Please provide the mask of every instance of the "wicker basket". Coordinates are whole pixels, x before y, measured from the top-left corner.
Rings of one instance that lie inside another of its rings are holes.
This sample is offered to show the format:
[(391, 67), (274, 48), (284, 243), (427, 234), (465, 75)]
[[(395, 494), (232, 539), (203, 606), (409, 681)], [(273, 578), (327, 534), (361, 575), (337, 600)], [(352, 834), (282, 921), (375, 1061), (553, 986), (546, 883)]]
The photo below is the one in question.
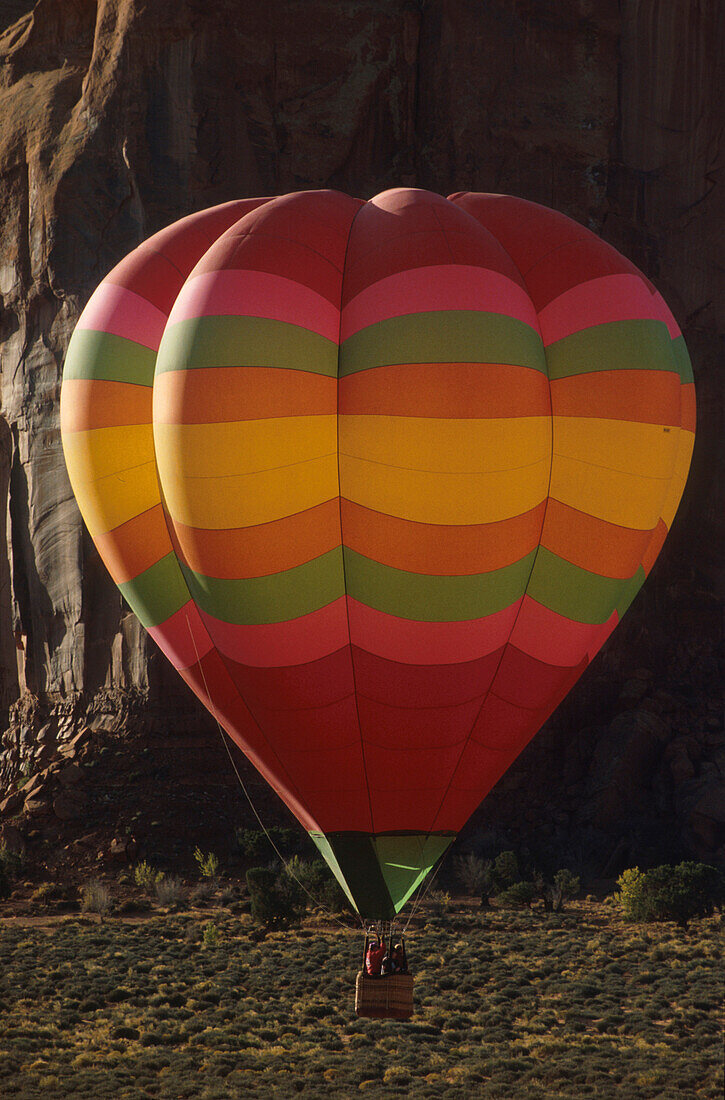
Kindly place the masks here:
[(380, 977), (371, 977), (361, 971), (357, 973), (356, 986), (355, 1010), (358, 1017), (385, 1018), (404, 1020), (410, 1019), (413, 1014), (413, 977), (408, 974), (399, 974)]

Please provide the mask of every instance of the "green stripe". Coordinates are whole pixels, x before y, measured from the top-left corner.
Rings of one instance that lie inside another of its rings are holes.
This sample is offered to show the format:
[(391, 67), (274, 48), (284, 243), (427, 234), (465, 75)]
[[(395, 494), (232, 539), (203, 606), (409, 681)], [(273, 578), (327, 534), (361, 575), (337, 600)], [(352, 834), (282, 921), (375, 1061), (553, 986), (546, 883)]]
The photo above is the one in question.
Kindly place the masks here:
[(378, 835), (372, 839), (383, 877), (394, 904), (397, 913), (421, 883), (453, 841), (454, 836), (428, 835)]
[(160, 625), (189, 601), (189, 592), (175, 554), (171, 552), (131, 581), (124, 582), (119, 585), (120, 591), (145, 628)]
[(344, 582), (341, 547), (338, 547), (299, 566), (274, 574), (248, 579), (223, 579), (211, 578), (184, 568), (184, 573), (192, 596), (202, 609), (219, 620), (236, 625), (256, 625), (276, 623), (298, 618), (317, 610), (344, 595)]
[(615, 370), (651, 370), (674, 371), (678, 369), (673, 359), (672, 341), (666, 326), (662, 321), (646, 319), (609, 322), (591, 327), (563, 338), (549, 345), (546, 349), (550, 380), (593, 372)]
[(376, 366), (411, 363), (439, 363), (455, 362), (496, 363), (526, 366), (547, 373), (546, 359), (540, 336), (534, 329), (520, 320), (496, 313), (461, 311), (437, 311), (394, 317), (366, 327), (345, 340), (340, 349), (340, 378)]
[(691, 362), (685, 342), (684, 337), (681, 335), (672, 340), (672, 351), (682, 383), (687, 384), (695, 382)]
[(122, 337), (109, 333), (76, 328), (71, 338), (64, 365), (63, 379), (80, 379), (122, 382), (152, 387), (156, 360), (156, 351)]
[(644, 583), (646, 576), (643, 566), (640, 565), (637, 571), (629, 581), (624, 582), (624, 586), (619, 596), (616, 607), (617, 612), (620, 620), (628, 609), (637, 594)]
[(509, 566), (487, 573), (463, 576), (442, 576), (411, 573), (383, 565), (346, 547), (344, 553), (348, 593), (355, 599), (369, 607), (394, 616), (421, 622), (428, 621), (448, 622), (482, 618), (508, 607), (522, 596), (529, 577), (535, 551)]
[(371, 834), (351, 832), (337, 832), (324, 835), (318, 832), (311, 832), (310, 836), (332, 869), (336, 877), (362, 917), (369, 920), (390, 920), (395, 916), (456, 837), (453, 833), (438, 834), (409, 833)]
[(612, 579), (578, 567), (541, 546), (526, 590), (528, 596), (553, 611), (574, 621), (591, 624), (605, 623), (630, 590), (634, 579)]
[(296, 325), (266, 318), (229, 316), (206, 316), (183, 320), (167, 326), (159, 350), (157, 373), (173, 370), (194, 369), (209, 367), (246, 366), (274, 367), (299, 370), (333, 377), (337, 377), (337, 344), (318, 334)]

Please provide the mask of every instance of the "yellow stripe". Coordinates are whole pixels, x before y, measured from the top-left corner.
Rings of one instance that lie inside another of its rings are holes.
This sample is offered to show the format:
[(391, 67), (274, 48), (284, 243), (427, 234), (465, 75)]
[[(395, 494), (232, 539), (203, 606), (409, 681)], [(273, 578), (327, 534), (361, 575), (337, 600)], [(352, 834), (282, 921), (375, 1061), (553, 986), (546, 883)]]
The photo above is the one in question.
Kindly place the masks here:
[(335, 453), (293, 465), (255, 473), (220, 477), (204, 477), (184, 476), (173, 463), (166, 467), (160, 462), (159, 467), (167, 507), (174, 519), (189, 526), (208, 529), (238, 528), (260, 524), (283, 518), (337, 497), (338, 493), (337, 455)]
[(76, 499), (86, 525), (92, 537), (108, 533), (120, 525), (160, 503), (160, 494), (155, 462), (147, 462), (126, 471), (112, 474), (93, 482), (83, 480), (83, 472), (75, 464), (72, 458), (66, 458), (68, 470)]
[(522, 468), (495, 473), (451, 473), (425, 472), (393, 467), (341, 455), (340, 466), (342, 496), (355, 503), (389, 515), (424, 523), (457, 525), (495, 522), (518, 515), (538, 505), (547, 495), (550, 461), (548, 456)]
[(64, 434), (63, 441), (64, 453), (69, 470), (71, 465), (80, 481), (90, 482), (154, 459), (153, 429), (151, 424), (142, 424), (99, 428)]
[(562, 457), (555, 456), (552, 469), (551, 497), (571, 507), (608, 522), (640, 530), (651, 530), (657, 525), (670, 483), (670, 478), (645, 478)]
[(669, 530), (678, 507), (688, 476), (695, 438), (694, 433), (680, 428), (679, 433), (679, 443), (674, 472), (669, 487), (662, 509), (661, 518)]
[(191, 477), (224, 477), (247, 474), (308, 461), (336, 452), (337, 444), (336, 416), (332, 415), (286, 417), (226, 423), (176, 425), (159, 423), (153, 428), (159, 468), (174, 469)]
[(467, 473), (493, 471), (512, 471), (549, 457), (551, 448), (551, 421), (549, 417), (498, 418), (484, 419), (428, 418), (367, 415), (345, 415), (340, 417), (340, 453), (346, 457), (419, 471), (437, 471), (445, 473)]
[(619, 472), (654, 478), (668, 478), (672, 476), (678, 447), (678, 429), (654, 424), (606, 419), (570, 417), (554, 417), (554, 450), (556, 455), (584, 461)]

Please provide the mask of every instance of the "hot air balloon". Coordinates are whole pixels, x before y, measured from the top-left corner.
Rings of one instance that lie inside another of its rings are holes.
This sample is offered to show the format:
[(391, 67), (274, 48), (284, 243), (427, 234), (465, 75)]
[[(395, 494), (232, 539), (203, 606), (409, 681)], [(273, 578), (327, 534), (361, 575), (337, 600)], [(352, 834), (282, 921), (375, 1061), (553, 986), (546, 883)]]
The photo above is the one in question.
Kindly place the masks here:
[(508, 196), (462, 193), (449, 198), (404, 187), (364, 202), (330, 190), (240, 201), (186, 217), (137, 248), (101, 282), (78, 322), (66, 357), (61, 403), (63, 445), (73, 490), (97, 549), (130, 606), (181, 675), (307, 829), (356, 909), (367, 919), (391, 920), (436, 863), (467, 819), (571, 688), (620, 620), (658, 556), (685, 485), (695, 435), (693, 378), (683, 337), (658, 292), (630, 262), (582, 225), (540, 205)]

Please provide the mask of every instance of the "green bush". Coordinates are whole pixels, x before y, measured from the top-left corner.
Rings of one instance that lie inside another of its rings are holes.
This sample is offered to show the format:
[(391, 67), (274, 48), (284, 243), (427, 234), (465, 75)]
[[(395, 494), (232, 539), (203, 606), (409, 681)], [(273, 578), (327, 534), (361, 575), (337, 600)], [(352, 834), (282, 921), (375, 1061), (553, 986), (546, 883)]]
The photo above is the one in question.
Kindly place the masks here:
[(284, 865), (284, 873), (299, 886), (311, 902), (316, 903), (327, 909), (339, 912), (349, 907), (347, 898), (328, 866), (323, 860), (305, 860), (295, 855)]
[(219, 860), (217, 856), (211, 852), (204, 854), (198, 846), (197, 846), (194, 852), (194, 859), (196, 860), (201, 877), (212, 880), (216, 879), (219, 869)]
[(46, 907), (50, 902), (64, 899), (65, 895), (65, 891), (62, 887), (55, 883), (49, 882), (43, 882), (33, 892), (30, 899), (32, 905), (42, 907)]
[(212, 921), (203, 926), (203, 932), (202, 941), (205, 947), (214, 947), (218, 946), (220, 939), (219, 929)]
[(672, 920), (685, 929), (691, 919), (710, 915), (717, 908), (722, 908), (725, 903), (725, 877), (716, 867), (694, 862), (683, 862), (678, 865), (662, 865), (649, 871), (642, 871), (636, 867), (624, 871), (617, 881), (618, 892), (616, 899), (626, 919), (647, 922)]
[(11, 849), (4, 844), (0, 844), (0, 872), (9, 883), (18, 878), (23, 866), (23, 858), (21, 854)]
[(521, 908), (530, 907), (537, 893), (536, 887), (533, 882), (520, 881), (513, 884), (497, 895), (497, 902), (507, 908)]
[(143, 861), (134, 868), (134, 880), (137, 886), (152, 894), (155, 890), (156, 885), (163, 877), (163, 873), (155, 869), (147, 861)]
[(558, 912), (563, 910), (565, 901), (576, 896), (580, 890), (580, 879), (567, 869), (561, 869), (556, 872), (553, 882), (547, 882), (540, 874), (535, 876), (535, 882), (544, 904), (544, 912)]
[(268, 868), (257, 867), (247, 871), (246, 880), (250, 895), (252, 919), (266, 930), (283, 929), (299, 923), (305, 908), (305, 897), (299, 886), (286, 874), (278, 874)]
[(287, 827), (271, 826), (266, 833), (260, 829), (249, 829), (239, 828), (235, 830), (235, 838), (237, 846), (244, 857), (248, 859), (259, 860), (272, 857), (276, 847), (282, 855), (297, 853), (300, 848), (300, 834), (295, 830)]
[(6, 898), (10, 895), (11, 891), (10, 881), (2, 861), (0, 861), (0, 899)]
[(500, 852), (494, 861), (491, 872), (492, 888), (492, 893), (496, 896), (501, 892), (513, 886), (521, 881), (521, 875), (516, 854), (512, 851)]

